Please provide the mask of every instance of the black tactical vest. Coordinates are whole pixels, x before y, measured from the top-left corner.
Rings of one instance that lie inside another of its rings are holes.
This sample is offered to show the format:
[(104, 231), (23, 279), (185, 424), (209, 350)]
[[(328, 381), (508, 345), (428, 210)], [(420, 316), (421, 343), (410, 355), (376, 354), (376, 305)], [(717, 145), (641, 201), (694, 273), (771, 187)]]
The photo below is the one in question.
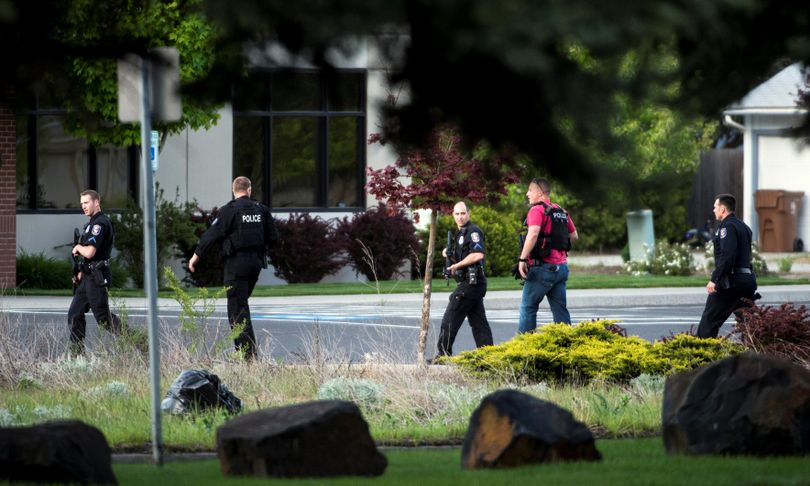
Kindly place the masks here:
[[(570, 237), (568, 229), (568, 215), (564, 209), (542, 202), (537, 204), (544, 206), (544, 214), (546, 218), (535, 245), (531, 252), (531, 258), (537, 260), (549, 256), (552, 249), (563, 251), (570, 251)], [(527, 226), (527, 221), (524, 219), (524, 225)]]
[(234, 220), (235, 228), (230, 237), (233, 252), (255, 249), (261, 251), (264, 246), (264, 215), (260, 205), (251, 201), (247, 201), (238, 205), (236, 209), (235, 222)]

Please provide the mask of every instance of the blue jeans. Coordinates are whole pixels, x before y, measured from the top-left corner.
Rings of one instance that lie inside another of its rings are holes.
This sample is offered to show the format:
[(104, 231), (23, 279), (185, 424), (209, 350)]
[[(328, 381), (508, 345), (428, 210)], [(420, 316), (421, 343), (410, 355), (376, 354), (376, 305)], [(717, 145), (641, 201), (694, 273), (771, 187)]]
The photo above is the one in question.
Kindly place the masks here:
[(537, 325), (537, 319), (538, 307), (544, 297), (548, 298), (554, 322), (571, 324), (571, 318), (567, 309), (566, 294), (566, 285), (569, 273), (567, 264), (552, 265), (546, 262), (538, 266), (531, 267), (524, 284), (520, 309), (519, 324), (519, 332), (524, 333), (534, 330)]

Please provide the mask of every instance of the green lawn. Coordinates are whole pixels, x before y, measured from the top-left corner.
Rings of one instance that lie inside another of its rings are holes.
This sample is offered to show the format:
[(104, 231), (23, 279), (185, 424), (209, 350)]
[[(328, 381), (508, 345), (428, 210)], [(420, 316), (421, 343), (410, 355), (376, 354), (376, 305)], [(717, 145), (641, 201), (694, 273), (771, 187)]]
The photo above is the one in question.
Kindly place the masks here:
[(661, 438), (643, 439), (599, 440), (596, 445), (604, 457), (602, 462), (550, 464), (505, 470), (489, 470), (469, 471), (460, 469), (460, 449), (398, 449), (382, 450), (390, 462), (383, 476), (369, 479), (353, 478), (320, 480), (280, 480), (270, 481), (246, 478), (223, 478), (216, 460), (193, 462), (171, 462), (159, 468), (149, 464), (115, 464), (114, 469), (120, 484), (169, 484), (176, 485), (233, 484), (307, 484), (381, 484), (458, 485), (462, 484), (503, 485), (518, 484), (579, 485), (678, 484), (700, 485), (783, 484), (809, 484), (810, 462), (807, 458), (691, 457), (665, 455)]
[[(267, 286), (257, 286), (252, 296), (338, 295), (404, 293), (422, 293), (422, 282), (417, 280), (380, 281), (378, 286), (372, 283), (351, 282), (345, 283), (296, 284)], [(631, 288), (676, 287), (704, 287), (707, 281), (707, 276), (635, 276), (623, 274), (599, 274), (573, 269), (568, 284), (568, 289)], [(511, 277), (489, 277), (488, 282), (488, 291), (521, 290), (519, 282)], [(757, 279), (759, 285), (785, 285), (810, 284), (810, 278), (786, 278), (775, 276), (764, 276)], [(17, 289), (17, 295), (44, 295), (67, 296), (71, 294), (70, 289), (59, 290)], [(139, 289), (128, 289), (112, 288), (113, 295), (119, 297), (141, 297), (145, 294)], [(454, 289), (455, 283), (446, 284), (443, 279), (433, 279), (433, 292), (448, 292)], [(169, 290), (162, 290), (159, 296), (169, 298), (173, 296)]]

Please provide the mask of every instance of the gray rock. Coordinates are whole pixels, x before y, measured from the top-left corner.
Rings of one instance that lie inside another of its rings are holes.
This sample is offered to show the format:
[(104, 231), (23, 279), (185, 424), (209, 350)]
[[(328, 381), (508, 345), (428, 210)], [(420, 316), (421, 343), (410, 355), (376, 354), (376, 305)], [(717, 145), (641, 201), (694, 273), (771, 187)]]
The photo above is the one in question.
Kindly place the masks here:
[(76, 420), (45, 423), (29, 427), (0, 428), (0, 479), (14, 481), (95, 484), (118, 484), (111, 467), (111, 450), (103, 434), (96, 428)]
[(752, 353), (745, 353), (703, 366), (697, 369), (670, 376), (665, 384), (663, 410), (663, 437), (666, 450), (671, 454), (738, 454), (764, 456), (775, 455), (800, 455), (810, 452), (810, 371), (780, 358)]
[(377, 476), (383, 473), (387, 465), (387, 459), (379, 453), (370, 435), (368, 426), (356, 405), (346, 401), (315, 401), (306, 403), (257, 411), (233, 419), (217, 429), (217, 451), (223, 475), (244, 475), (284, 477)]
[(592, 433), (584, 424), (575, 420), (571, 413), (554, 404), (515, 390), (501, 390), (485, 397), (471, 417), (462, 450), (462, 467), (468, 469), (514, 467), (547, 462), (587, 460), (601, 460), (601, 455), (596, 448)]

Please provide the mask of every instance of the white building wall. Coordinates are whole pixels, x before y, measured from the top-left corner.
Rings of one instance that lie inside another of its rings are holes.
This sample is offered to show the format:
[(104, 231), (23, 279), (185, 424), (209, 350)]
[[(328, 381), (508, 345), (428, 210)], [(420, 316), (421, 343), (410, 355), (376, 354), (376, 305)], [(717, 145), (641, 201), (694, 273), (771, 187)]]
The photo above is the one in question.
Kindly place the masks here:
[[(89, 219), (83, 214), (16, 214), (17, 240), (17, 253), (24, 251), (29, 254), (43, 253), (47, 257), (69, 260), (73, 241), (74, 228), (82, 229)], [(77, 201), (80, 196), (76, 194)]]
[(174, 198), (175, 191), (179, 189), (180, 201), (197, 201), (202, 208), (209, 209), (227, 202), (231, 196), (230, 188), (233, 177), (232, 170), (233, 136), (233, 118), (230, 106), (226, 106), (217, 111), (220, 117), (216, 125), (207, 130), (193, 130), (187, 129), (180, 133), (168, 137), (160, 151), (159, 168), (155, 175), (155, 179), (165, 191), (165, 196), (170, 200)]
[(797, 236), (803, 240), (806, 248), (810, 241), (810, 149), (800, 140), (794, 138), (771, 136), (759, 136), (758, 155), (760, 168), (759, 189), (782, 189), (792, 191), (801, 191), (805, 193), (798, 216)]
[[(207, 130), (189, 130), (167, 137), (160, 150), (158, 168), (154, 178), (164, 190), (166, 199), (174, 201), (177, 192), (181, 202), (196, 200), (203, 209), (210, 209), (228, 202), (232, 197), (230, 187), (233, 177), (233, 116), (231, 107), (227, 105), (218, 110), (220, 117), (216, 125)], [(31, 253), (44, 252), (48, 257), (69, 258), (69, 246), (57, 247), (72, 241), (73, 228), (83, 226), (88, 218), (81, 214), (17, 214), (18, 248)], [(356, 43), (357, 51), (351, 56), (335, 50), (328, 53), (330, 59), (338, 68), (364, 68), (368, 70), (366, 139), (373, 133), (381, 131), (381, 106), (393, 95), (404, 101), (405, 89), (393, 91), (386, 86), (386, 74), (392, 67), (384, 63), (372, 41), (361, 40)], [(366, 165), (377, 170), (395, 162), (396, 156), (391, 147), (374, 144), (366, 147)], [(286, 55), (274, 48), (253, 52), (253, 60), (256, 65), (266, 62), (273, 65)], [(348, 265), (335, 275), (325, 278), (324, 282), (366, 280), (363, 276), (358, 277)], [(275, 277), (271, 267), (261, 273), (259, 284), (284, 284), (282, 280)], [(350, 212), (312, 213), (324, 219), (341, 218), (354, 214)], [(366, 207), (373, 207), (378, 203), (373, 196), (366, 194)], [(176, 261), (171, 264), (177, 274), (184, 274), (180, 262)], [(289, 213), (274, 213), (274, 218), (283, 219), (289, 218)], [(291, 60), (292, 64), (299, 65), (299, 60)]]
[(797, 190), (806, 192), (798, 222), (798, 236), (807, 244), (810, 239), (810, 186), (810, 149), (801, 146), (801, 141), (774, 133), (777, 131), (798, 126), (804, 121), (801, 115), (780, 114), (776, 115), (753, 114), (744, 116), (744, 198), (746, 210), (742, 218), (752, 229), (757, 240), (759, 232), (759, 223), (754, 195), (758, 189), (774, 189)]

